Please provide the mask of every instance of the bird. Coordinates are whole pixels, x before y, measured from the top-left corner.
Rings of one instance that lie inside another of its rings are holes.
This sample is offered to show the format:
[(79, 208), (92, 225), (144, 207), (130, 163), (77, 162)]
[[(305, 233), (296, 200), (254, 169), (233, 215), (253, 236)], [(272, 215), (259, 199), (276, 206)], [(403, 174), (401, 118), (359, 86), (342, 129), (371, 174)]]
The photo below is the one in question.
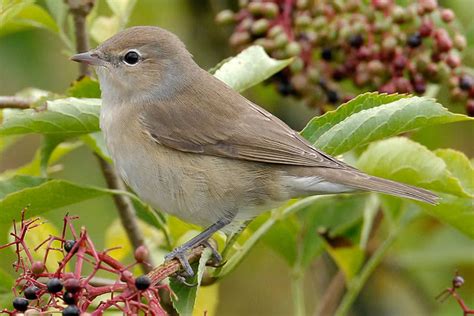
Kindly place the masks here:
[(437, 195), (424, 189), (369, 175), (319, 150), (281, 120), (243, 96), (199, 66), (181, 40), (171, 32), (157, 26), (134, 26), (117, 33), (94, 49), (72, 56), (71, 60), (88, 64), (94, 67), (101, 87), (100, 125), (108, 151), (118, 172), (130, 188), (144, 201), (153, 207), (191, 223), (205, 227), (200, 234), (174, 249), (166, 256), (165, 260), (179, 259), (187, 276), (194, 273), (187, 259), (190, 249), (200, 245), (209, 245), (208, 240), (217, 230), (228, 234), (238, 231), (243, 223), (294, 198), (315, 195), (373, 191), (433, 204), (437, 204)]

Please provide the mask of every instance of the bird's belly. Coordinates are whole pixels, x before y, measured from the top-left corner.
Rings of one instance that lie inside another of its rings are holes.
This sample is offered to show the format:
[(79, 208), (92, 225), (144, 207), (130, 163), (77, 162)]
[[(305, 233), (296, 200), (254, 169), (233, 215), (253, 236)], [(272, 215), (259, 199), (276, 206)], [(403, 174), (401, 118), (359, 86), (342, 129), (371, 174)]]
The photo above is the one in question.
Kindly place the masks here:
[(237, 220), (233, 226), (238, 227), (239, 223), (252, 218), (289, 198), (280, 188), (273, 172), (263, 169), (257, 164), (217, 157), (180, 152), (160, 145), (153, 142), (142, 142), (130, 141), (122, 137), (118, 139), (111, 138), (106, 136), (106, 143), (117, 169), (127, 184), (138, 194), (141, 199), (160, 210), (178, 217), (185, 221), (202, 226), (207, 226), (226, 216), (231, 217)]

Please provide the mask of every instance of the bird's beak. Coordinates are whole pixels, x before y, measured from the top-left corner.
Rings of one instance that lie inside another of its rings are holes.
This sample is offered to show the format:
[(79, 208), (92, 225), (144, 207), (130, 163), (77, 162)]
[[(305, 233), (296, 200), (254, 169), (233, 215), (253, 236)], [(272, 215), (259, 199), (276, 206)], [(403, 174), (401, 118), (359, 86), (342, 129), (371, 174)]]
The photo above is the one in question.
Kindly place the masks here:
[(85, 52), (83, 53), (77, 54), (70, 57), (70, 60), (78, 62), (86, 63), (87, 64), (97, 66), (103, 65), (105, 61), (104, 60), (100, 58), (98, 54), (94, 52)]

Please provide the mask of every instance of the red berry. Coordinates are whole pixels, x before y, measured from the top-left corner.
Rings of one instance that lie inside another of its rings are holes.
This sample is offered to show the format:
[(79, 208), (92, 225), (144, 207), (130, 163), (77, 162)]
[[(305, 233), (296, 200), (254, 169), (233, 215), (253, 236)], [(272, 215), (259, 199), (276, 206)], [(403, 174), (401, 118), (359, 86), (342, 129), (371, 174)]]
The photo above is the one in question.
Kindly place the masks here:
[(473, 117), (474, 117), (474, 99), (469, 99), (467, 102), (466, 107), (466, 111), (468, 116)]
[(147, 261), (149, 257), (149, 252), (147, 248), (143, 245), (137, 248), (134, 253), (135, 260), (140, 263)]
[(34, 261), (31, 267), (31, 269), (32, 273), (36, 275), (43, 273), (45, 269), (45, 266), (43, 262), (39, 261)]
[(455, 15), (453, 11), (449, 9), (443, 9), (441, 12), (441, 17), (443, 21), (447, 23), (451, 22), (455, 19)]
[(67, 292), (75, 293), (78, 292), (81, 288), (81, 283), (79, 279), (74, 278), (70, 278), (64, 281), (64, 286)]
[(376, 8), (374, 9), (380, 10), (384, 10), (390, 6), (391, 4), (392, 6), (392, 1), (390, 0), (372, 0), (372, 5)]
[(455, 68), (460, 66), (461, 62), (461, 60), (459, 56), (457, 55), (451, 54), (447, 56), (446, 61), (446, 62), (451, 68)]
[(419, 35), (422, 37), (427, 37), (432, 33), (433, 29), (434, 28), (433, 23), (431, 20), (425, 19), (422, 23), (419, 28)]
[(431, 12), (435, 10), (438, 7), (437, 0), (419, 0), (420, 7), (421, 6), (424, 10), (426, 12)]

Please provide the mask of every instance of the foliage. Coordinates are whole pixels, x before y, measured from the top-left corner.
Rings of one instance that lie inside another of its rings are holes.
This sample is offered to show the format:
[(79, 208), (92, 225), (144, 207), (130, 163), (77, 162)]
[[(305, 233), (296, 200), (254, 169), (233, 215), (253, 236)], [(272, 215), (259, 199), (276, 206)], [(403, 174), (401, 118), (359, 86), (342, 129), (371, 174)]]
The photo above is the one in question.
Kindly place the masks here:
[[(441, 198), (440, 205), (432, 206), (375, 194), (315, 196), (289, 201), (286, 205), (261, 215), (239, 234), (228, 240), (217, 234), (216, 239), (224, 256), (224, 265), (219, 267), (205, 267), (211, 252), (206, 250), (196, 264), (198, 273), (189, 282), (198, 286), (186, 287), (172, 279), (169, 284), (177, 297), (172, 297), (174, 306), (181, 315), (189, 315), (198, 309), (194, 304), (205, 304), (199, 310), (214, 310), (215, 306), (206, 295), (217, 295), (203, 287), (203, 275), (209, 283), (225, 280), (260, 242), (275, 251), (291, 269), (296, 313), (304, 313), (304, 301), (301, 295), (305, 273), (325, 252), (343, 274), (348, 291), (338, 310), (339, 316), (346, 313), (368, 279), (386, 255), (388, 250), (418, 217), (428, 217), (436, 219), (474, 240), (474, 211), (472, 207), (474, 192), (474, 168), (471, 160), (461, 151), (446, 148), (432, 150), (406, 137), (416, 130), (458, 122), (473, 123), (469, 117), (449, 111), (432, 97), (395, 94), (364, 93), (343, 104), (334, 110), (313, 118), (301, 132), (302, 136), (319, 148), (332, 155), (341, 155), (348, 162), (370, 174), (411, 184), (435, 191)], [(29, 134), (42, 134), (42, 142), (32, 162), (18, 168), (0, 173), (0, 227), (9, 227), (12, 220), (20, 219), (20, 210), (28, 206), (27, 217), (50, 214), (62, 218), (61, 208), (68, 207), (74, 212), (78, 202), (122, 193), (132, 198), (143, 229), (152, 240), (147, 243), (156, 262), (161, 261), (165, 253), (194, 234), (197, 228), (151, 209), (132, 193), (67, 180), (59, 177), (54, 173), (61, 158), (68, 154), (75, 155), (78, 148), (93, 152), (110, 161), (99, 127), (100, 98), (98, 83), (93, 78), (85, 77), (73, 83), (63, 94), (41, 93), (31, 94), (35, 104), (29, 109), (5, 109), (0, 111), (0, 153)], [(63, 1), (47, 0), (45, 8), (31, 1), (0, 0), (5, 9), (0, 12), (2, 24), (0, 36), (26, 28), (39, 27), (57, 35), (68, 51), (73, 52), (73, 40), (67, 28), (71, 18)], [(243, 91), (270, 77), (291, 63), (292, 59), (278, 60), (268, 57), (261, 47), (251, 46), (233, 58), (227, 59), (210, 71), (237, 91)], [(88, 23), (91, 37), (99, 43), (126, 25), (136, 1), (106, 1), (113, 15), (107, 16), (92, 12)], [(10, 288), (14, 281), (10, 274), (0, 269), (0, 308), (11, 302)], [(117, 241), (105, 243), (111, 247), (126, 240), (125, 233), (114, 220), (106, 231), (105, 236), (117, 235)], [(128, 245), (115, 255), (122, 260), (129, 258), (133, 248)], [(1, 230), (0, 240), (7, 238), (8, 229)], [(53, 234), (55, 226), (51, 224), (45, 232)], [(372, 243), (379, 245), (374, 251)]]

